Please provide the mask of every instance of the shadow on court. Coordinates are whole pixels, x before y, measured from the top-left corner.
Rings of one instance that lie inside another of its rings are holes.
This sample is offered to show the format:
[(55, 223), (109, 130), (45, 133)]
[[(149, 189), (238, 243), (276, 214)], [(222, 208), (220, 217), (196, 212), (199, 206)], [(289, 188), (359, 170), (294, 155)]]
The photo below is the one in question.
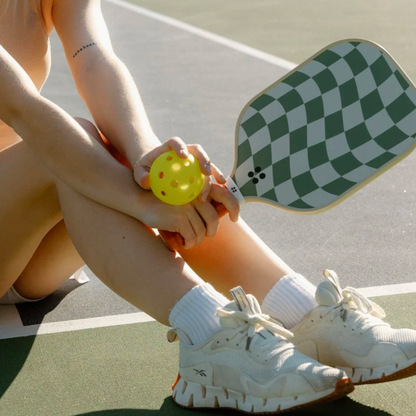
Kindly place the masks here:
[(30, 303), (22, 303), (16, 305), (20, 316), (24, 325), (36, 325), (42, 323), (46, 315), (56, 309), (66, 296), (70, 294), (74, 290), (80, 287), (80, 284), (74, 279), (69, 279), (62, 286), (53, 293), (41, 301)]
[(32, 336), (31, 337), (17, 338), (2, 340), (0, 344), (0, 354), (1, 358), (0, 363), (0, 398), (2, 397), (19, 373), (25, 363), (27, 358), (34, 343), (36, 337)]
[[(226, 414), (232, 416), (237, 416), (243, 413), (232, 410), (205, 410), (193, 410), (183, 409), (177, 406), (169, 396), (164, 401), (163, 405), (159, 410), (137, 409), (116, 409), (79, 414), (76, 416), (156, 416), (160, 415), (197, 416), (209, 415), (210, 416)], [(327, 404), (312, 407), (306, 410), (288, 413), (294, 416), (313, 416), (317, 415), (322, 416), (352, 416), (391, 416), (390, 413), (360, 404), (347, 397)]]
[[(0, 399), (15, 379), (23, 367), (29, 355), (36, 338), (36, 335), (2, 340), (0, 343)], [(24, 325), (29, 325), (40, 324), (48, 313), (54, 310), (68, 294), (78, 287), (79, 283), (74, 280), (70, 280), (60, 289), (51, 295), (40, 301), (31, 303), (25, 303), (16, 305), (20, 316)]]

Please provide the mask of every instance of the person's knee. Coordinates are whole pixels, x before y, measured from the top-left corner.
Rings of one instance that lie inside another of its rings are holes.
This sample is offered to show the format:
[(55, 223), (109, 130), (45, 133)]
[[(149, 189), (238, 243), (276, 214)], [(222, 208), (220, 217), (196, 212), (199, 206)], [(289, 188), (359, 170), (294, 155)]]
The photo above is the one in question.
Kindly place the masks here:
[(105, 146), (105, 144), (98, 130), (94, 124), (88, 120), (84, 118), (80, 117), (73, 117), (75, 121), (77, 121), (80, 126), (91, 136), (104, 146)]
[(88, 134), (99, 142), (112, 156), (115, 159), (121, 164), (125, 166), (131, 170), (133, 169), (127, 158), (120, 153), (117, 148), (115, 148), (105, 136), (100, 133), (94, 124), (86, 119), (79, 117), (73, 117)]

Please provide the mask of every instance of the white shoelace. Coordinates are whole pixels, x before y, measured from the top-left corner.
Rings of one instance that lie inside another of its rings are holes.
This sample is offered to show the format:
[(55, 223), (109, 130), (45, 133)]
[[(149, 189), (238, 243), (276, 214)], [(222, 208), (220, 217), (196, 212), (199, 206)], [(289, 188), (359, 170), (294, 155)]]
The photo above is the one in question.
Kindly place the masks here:
[[(246, 351), (256, 352), (259, 357), (272, 353), (273, 356), (286, 350), (294, 347), (286, 340), (294, 335), (292, 333), (276, 323), (272, 322), (270, 316), (263, 314), (257, 314), (251, 315), (245, 312), (228, 310), (219, 308), (217, 311), (219, 318), (236, 320), (244, 322), (243, 324), (229, 333), (227, 340), (235, 339), (237, 344), (246, 341)], [(265, 330), (274, 335), (267, 338), (260, 332)], [(260, 340), (262, 340), (261, 345), (258, 345)], [(258, 348), (255, 348), (257, 344)]]
[(363, 331), (376, 326), (385, 326), (390, 327), (390, 325), (381, 320), (386, 316), (383, 309), (374, 302), (369, 299), (355, 288), (349, 287), (342, 289), (340, 285), (339, 280), (335, 272), (330, 270), (325, 270), (324, 274), (327, 278), (335, 287), (342, 298), (339, 302), (329, 307), (329, 311), (321, 316), (323, 317), (329, 315), (329, 319), (332, 321), (338, 314), (347, 326), (354, 331), (359, 328)]

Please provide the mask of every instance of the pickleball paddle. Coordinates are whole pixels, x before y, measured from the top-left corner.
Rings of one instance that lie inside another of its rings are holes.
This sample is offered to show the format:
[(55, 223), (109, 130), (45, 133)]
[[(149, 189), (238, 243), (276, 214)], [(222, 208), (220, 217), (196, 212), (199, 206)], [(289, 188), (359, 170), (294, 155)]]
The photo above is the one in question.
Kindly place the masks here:
[[(226, 186), (237, 198), (240, 203), (253, 202), (267, 203), (287, 211), (297, 213), (319, 213), (335, 206), (407, 156), (416, 147), (416, 88), (389, 53), (379, 45), (366, 40), (351, 39), (337, 42), (326, 47), (250, 100), (238, 118), (235, 134), (235, 156), (233, 170), (227, 179)], [(182, 235), (161, 231), (162, 236), (169, 248), (178, 251), (184, 244)], [(223, 205), (213, 202), (220, 216), (227, 212)]]

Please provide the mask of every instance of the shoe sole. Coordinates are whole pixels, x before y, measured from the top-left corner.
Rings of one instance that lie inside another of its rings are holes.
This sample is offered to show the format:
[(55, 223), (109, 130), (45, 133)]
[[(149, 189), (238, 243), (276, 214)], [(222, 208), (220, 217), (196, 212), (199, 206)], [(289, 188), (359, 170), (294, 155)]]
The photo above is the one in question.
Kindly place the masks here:
[(265, 399), (246, 395), (235, 391), (213, 386), (203, 386), (199, 383), (187, 382), (179, 376), (172, 386), (173, 391), (172, 396), (175, 403), (181, 407), (186, 408), (211, 408), (232, 409), (240, 411), (244, 413), (259, 414), (274, 414), (301, 409), (312, 405), (325, 403), (346, 396), (354, 390), (354, 385), (350, 378), (344, 378), (337, 381), (335, 388), (327, 391), (299, 396), (290, 397), (279, 399), (275, 398)]
[(357, 368), (336, 367), (346, 372), (351, 379), (354, 385), (373, 384), (393, 381), (398, 380), (416, 375), (416, 358), (402, 363), (389, 365), (389, 366), (378, 367), (373, 369)]

